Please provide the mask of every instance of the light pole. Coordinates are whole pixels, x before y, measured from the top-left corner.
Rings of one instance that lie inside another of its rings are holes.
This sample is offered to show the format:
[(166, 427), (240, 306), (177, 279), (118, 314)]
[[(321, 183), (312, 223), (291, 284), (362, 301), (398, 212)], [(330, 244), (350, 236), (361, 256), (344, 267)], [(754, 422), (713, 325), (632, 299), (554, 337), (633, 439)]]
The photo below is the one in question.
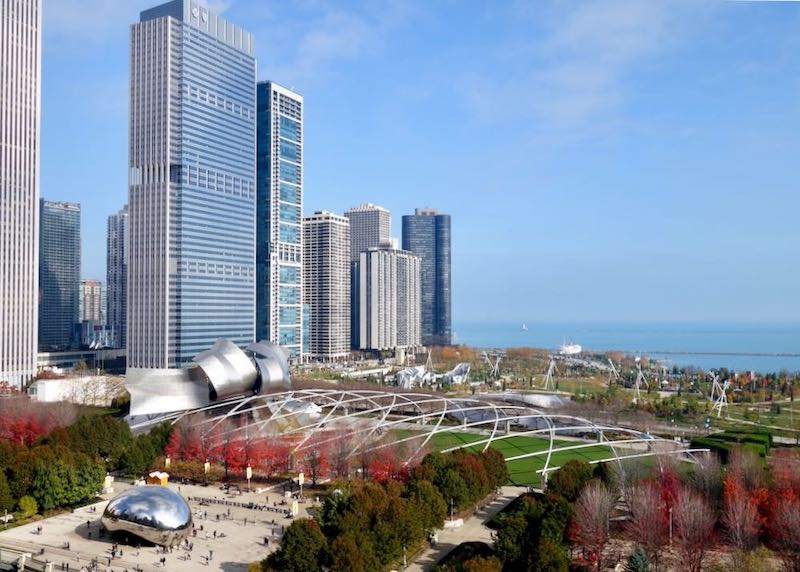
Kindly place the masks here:
[(406, 545), (403, 545), (403, 564), (404, 570), (407, 566), (406, 547)]
[(673, 510), (670, 506), (668, 510), (669, 514), (669, 539), (670, 545), (672, 544), (673, 536), (673, 521), (672, 514)]

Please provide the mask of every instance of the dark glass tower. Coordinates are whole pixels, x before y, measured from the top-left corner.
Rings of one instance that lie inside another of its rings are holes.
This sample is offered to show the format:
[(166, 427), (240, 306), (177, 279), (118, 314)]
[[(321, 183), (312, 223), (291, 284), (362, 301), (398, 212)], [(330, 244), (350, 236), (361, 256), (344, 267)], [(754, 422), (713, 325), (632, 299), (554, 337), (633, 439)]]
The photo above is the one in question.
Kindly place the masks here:
[(451, 341), (451, 231), (450, 216), (442, 214), (430, 209), (416, 209), (415, 214), (402, 216), (402, 237), (403, 249), (418, 255), (421, 259), (421, 324), (422, 344), (427, 345), (449, 345)]
[(40, 299), (39, 314), (39, 349), (43, 351), (67, 349), (73, 345), (75, 328), (79, 320), (80, 271), (81, 265), (80, 206), (76, 204), (46, 201), (42, 198), (40, 205), (39, 282)]

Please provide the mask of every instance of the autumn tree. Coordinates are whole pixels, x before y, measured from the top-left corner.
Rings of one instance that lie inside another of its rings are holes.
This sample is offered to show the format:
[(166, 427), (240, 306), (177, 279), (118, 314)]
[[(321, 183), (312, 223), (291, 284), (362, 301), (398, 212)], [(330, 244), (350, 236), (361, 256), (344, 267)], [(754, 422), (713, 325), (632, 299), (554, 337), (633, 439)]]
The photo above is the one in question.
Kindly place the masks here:
[(575, 526), (574, 540), (581, 548), (585, 556), (595, 569), (599, 571), (602, 567), (603, 551), (609, 539), (609, 521), (616, 502), (616, 496), (601, 481), (593, 480), (586, 485), (581, 492), (575, 505), (575, 514), (574, 518)]
[(755, 499), (751, 496), (740, 480), (736, 475), (729, 475), (725, 481), (723, 510), (721, 520), (726, 532), (726, 537), (730, 544), (740, 550), (748, 550), (754, 547), (758, 539), (760, 528), (758, 509)]
[(659, 487), (651, 481), (644, 481), (629, 486), (625, 492), (625, 497), (630, 513), (630, 517), (626, 525), (626, 531), (630, 539), (641, 546), (649, 561), (654, 563), (657, 569), (660, 554), (668, 540), (667, 525), (664, 508)]
[(592, 479), (593, 473), (591, 465), (585, 462), (577, 460), (570, 460), (553, 473), (548, 477), (547, 486), (547, 491), (559, 494), (572, 503), (577, 499), (585, 485)]
[(700, 494), (685, 487), (679, 494), (675, 508), (675, 522), (677, 526), (678, 544), (683, 557), (684, 568), (690, 572), (701, 572), (705, 558), (712, 545), (715, 517), (713, 512), (709, 505)]
[(773, 547), (782, 560), (783, 568), (786, 572), (800, 572), (800, 501), (793, 495), (785, 496), (774, 508), (771, 529), (770, 539)]

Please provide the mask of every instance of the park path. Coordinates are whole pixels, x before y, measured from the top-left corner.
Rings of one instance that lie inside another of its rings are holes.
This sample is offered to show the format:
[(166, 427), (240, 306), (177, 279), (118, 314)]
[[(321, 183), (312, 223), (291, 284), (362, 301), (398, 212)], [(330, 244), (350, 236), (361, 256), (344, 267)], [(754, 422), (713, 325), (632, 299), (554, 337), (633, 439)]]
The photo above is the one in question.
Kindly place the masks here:
[(482, 508), (474, 515), (466, 519), (461, 527), (438, 531), (438, 544), (433, 548), (429, 546), (412, 561), (405, 570), (412, 572), (426, 572), (461, 543), (475, 541), (484, 542), (491, 545), (493, 541), (492, 536), (493, 531), (484, 525), (520, 495), (528, 491), (528, 487), (510, 486), (501, 487), (500, 494), (491, 502)]

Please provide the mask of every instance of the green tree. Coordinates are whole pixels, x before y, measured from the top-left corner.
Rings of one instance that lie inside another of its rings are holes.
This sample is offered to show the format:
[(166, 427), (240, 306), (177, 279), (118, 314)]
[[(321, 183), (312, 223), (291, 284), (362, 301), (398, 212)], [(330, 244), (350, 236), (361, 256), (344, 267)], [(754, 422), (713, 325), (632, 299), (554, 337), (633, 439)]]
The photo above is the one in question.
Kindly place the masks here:
[(447, 504), (448, 508), (453, 504), (457, 510), (464, 509), (469, 505), (472, 499), (466, 483), (457, 470), (449, 468), (444, 470), (441, 476), (434, 483)]
[(22, 520), (26, 519), (34, 515), (38, 512), (38, 507), (36, 501), (33, 497), (27, 495), (20, 498), (18, 502), (18, 506), (19, 516)]
[(640, 548), (636, 548), (629, 556), (624, 568), (624, 572), (650, 572), (650, 562), (645, 552)]
[(0, 470), (0, 510), (12, 510), (15, 504), (15, 500), (11, 493), (4, 471)]
[(381, 564), (375, 553), (370, 536), (365, 534), (359, 535), (350, 533), (336, 537), (331, 544), (331, 572), (372, 572), (381, 568)]
[(495, 538), (494, 549), (508, 570), (524, 570), (526, 558), (524, 550), (529, 544), (528, 539), (528, 520), (520, 510), (513, 513), (501, 516)]
[(568, 572), (569, 568), (569, 560), (564, 548), (560, 545), (548, 539), (542, 539), (532, 557), (528, 569), (534, 572)]
[(295, 521), (287, 528), (282, 540), (280, 549), (268, 557), (263, 563), (263, 570), (270, 572), (317, 572), (328, 563), (328, 547), (326, 539), (316, 522), (311, 519), (301, 519)]
[(559, 494), (572, 503), (577, 499), (586, 483), (593, 478), (593, 470), (591, 465), (585, 462), (577, 460), (570, 460), (548, 477), (547, 488), (548, 492)]
[(443, 497), (432, 483), (426, 480), (408, 482), (408, 492), (410, 501), (413, 505), (411, 509), (419, 514), (425, 532), (429, 532), (442, 527), (447, 514), (447, 505)]
[(480, 454), (482, 462), (489, 477), (493, 488), (496, 488), (505, 485), (509, 480), (509, 475), (507, 465), (504, 456), (494, 448), (490, 448)]

